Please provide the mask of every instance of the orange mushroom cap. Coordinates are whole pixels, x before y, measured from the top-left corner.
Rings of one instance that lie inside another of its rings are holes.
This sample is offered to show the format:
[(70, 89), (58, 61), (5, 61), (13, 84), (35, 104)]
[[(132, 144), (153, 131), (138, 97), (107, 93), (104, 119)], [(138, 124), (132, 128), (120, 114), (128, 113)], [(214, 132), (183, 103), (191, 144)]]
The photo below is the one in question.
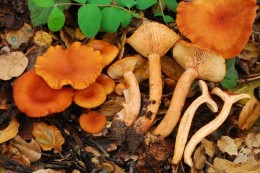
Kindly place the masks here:
[(35, 68), (36, 73), (42, 77), (47, 82), (49, 86), (55, 89), (59, 89), (65, 85), (72, 85), (73, 88), (78, 89), (83, 89), (87, 87), (91, 84), (95, 82), (96, 78), (101, 74), (103, 60), (101, 55), (99, 51), (95, 51), (93, 48), (83, 45), (79, 42), (74, 42), (69, 48), (64, 50), (61, 46), (50, 47), (43, 55), (38, 57), (36, 61)]
[(101, 40), (94, 40), (90, 42), (86, 45), (93, 48), (96, 50), (99, 50), (103, 59), (103, 67), (104, 67), (111, 63), (115, 58), (119, 52), (119, 49), (115, 46), (105, 41)]
[(74, 93), (73, 101), (78, 105), (85, 108), (93, 108), (98, 106), (105, 102), (106, 98), (106, 92), (104, 88), (101, 84), (95, 82), (88, 87), (84, 89), (80, 90), (75, 90)]
[(99, 133), (100, 132), (105, 128), (106, 124), (107, 121), (105, 116), (102, 114), (92, 111), (91, 111), (87, 114), (82, 114), (79, 119), (79, 123), (82, 129), (86, 132), (93, 134)]
[(192, 43), (199, 45), (200, 47), (209, 49), (214, 51), (219, 54), (223, 55), (226, 59), (231, 58), (239, 54), (247, 42), (252, 31), (252, 26), (256, 13), (257, 6), (256, 5), (256, 0), (219, 0), (215, 1), (205, 0), (193, 0), (190, 2), (179, 2), (177, 9), (177, 17), (176, 21), (180, 32), (190, 39)]
[(34, 70), (29, 70), (21, 76), (16, 80), (13, 86), (13, 95), (15, 103), (19, 110), (23, 112), (30, 117), (43, 117), (49, 115), (47, 114), (55, 113), (63, 111), (72, 104), (72, 98), (74, 94), (72, 88), (63, 88), (59, 90), (52, 89), (48, 85), (41, 77), (36, 74)]
[(113, 92), (115, 87), (115, 81), (108, 76), (104, 74), (102, 74), (98, 76), (96, 80), (97, 83), (101, 84), (104, 88), (106, 92), (106, 94), (109, 94)]

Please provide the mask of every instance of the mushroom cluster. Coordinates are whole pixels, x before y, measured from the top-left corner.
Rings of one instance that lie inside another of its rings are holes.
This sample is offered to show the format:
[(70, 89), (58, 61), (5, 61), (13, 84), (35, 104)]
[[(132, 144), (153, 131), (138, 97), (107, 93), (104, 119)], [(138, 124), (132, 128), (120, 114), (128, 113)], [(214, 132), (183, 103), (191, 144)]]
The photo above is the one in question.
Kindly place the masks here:
[[(103, 67), (104, 67), (113, 61), (119, 51), (117, 47), (110, 44), (110, 43), (100, 40), (94, 40), (86, 45), (84, 45), (79, 42), (74, 42), (68, 49), (64, 49), (60, 46), (52, 46), (42, 55), (37, 58), (34, 68), (25, 73), (16, 80), (13, 86), (13, 95), (16, 105), (20, 111), (31, 117), (41, 117), (56, 113), (63, 111), (70, 106), (73, 100), (78, 105), (84, 108), (93, 108), (98, 106), (105, 102), (107, 95), (113, 92), (115, 84), (114, 80), (102, 73)], [(80, 118), (81, 121), (86, 118)], [(80, 124), (86, 124), (81, 122)]]

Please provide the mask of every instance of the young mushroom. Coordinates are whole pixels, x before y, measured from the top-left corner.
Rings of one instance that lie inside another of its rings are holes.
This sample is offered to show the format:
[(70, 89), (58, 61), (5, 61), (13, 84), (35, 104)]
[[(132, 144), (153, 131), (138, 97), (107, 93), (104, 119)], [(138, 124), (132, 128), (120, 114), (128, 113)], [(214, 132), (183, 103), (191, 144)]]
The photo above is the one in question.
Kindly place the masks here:
[(257, 7), (256, 0), (220, 0), (216, 1), (202, 0), (193, 0), (189, 2), (182, 1), (178, 4), (176, 21), (178, 28), (182, 34), (191, 40), (191, 42), (203, 48), (206, 48), (215, 51), (215, 52), (224, 56), (224, 58), (231, 58), (238, 55), (247, 42), (252, 31), (252, 25), (254, 21), (256, 14)]
[(97, 83), (101, 84), (104, 88), (106, 92), (106, 94), (109, 94), (113, 92), (115, 87), (115, 81), (108, 76), (104, 74), (102, 74), (98, 76), (96, 80)]
[(210, 122), (201, 128), (192, 136), (190, 140), (186, 146), (184, 153), (184, 159), (185, 163), (189, 165), (191, 167), (193, 167), (193, 162), (191, 157), (194, 150), (196, 146), (201, 140), (221, 126), (228, 116), (230, 112), (232, 105), (236, 102), (242, 99), (246, 98), (250, 98), (250, 95), (246, 94), (232, 95), (228, 95), (230, 94), (226, 93), (219, 88), (215, 87), (211, 92), (211, 94), (214, 94), (220, 97), (224, 102), (224, 104), (218, 116)]
[(200, 80), (199, 81), (198, 83), (202, 93), (203, 94), (194, 101), (192, 103), (185, 112), (181, 119), (178, 129), (178, 130), (175, 142), (174, 153), (172, 161), (172, 164), (177, 165), (181, 161), (186, 143), (188, 138), (189, 131), (191, 126), (192, 120), (196, 111), (198, 107), (204, 103), (206, 103), (212, 112), (216, 112), (218, 111), (218, 107), (211, 97), (209, 92), (208, 89), (207, 85), (204, 81)]
[(134, 126), (133, 134), (141, 135), (145, 133), (149, 128), (152, 124), (155, 118), (161, 102), (162, 90), (162, 83), (161, 72), (160, 59), (169, 49), (173, 47), (177, 40), (181, 39), (174, 31), (162, 24), (155, 22), (147, 22), (139, 27), (134, 33), (133, 35), (129, 37), (126, 41), (129, 44), (138, 52), (148, 59), (149, 67), (149, 84), (150, 88), (149, 95), (150, 104), (148, 106), (144, 115), (137, 119)]
[(205, 49), (201, 49), (190, 43), (181, 40), (178, 41), (173, 49), (173, 57), (186, 71), (182, 74), (177, 83), (167, 112), (163, 119), (156, 128), (153, 132), (154, 135), (160, 136), (160, 138), (164, 138), (168, 136), (172, 131), (176, 125), (178, 121), (181, 114), (184, 103), (189, 91), (190, 87), (195, 79), (197, 78), (214, 82), (219, 82), (225, 77), (226, 71), (225, 59), (220, 55), (215, 54), (215, 53)]
[(39, 76), (33, 70), (29, 70), (22, 75), (14, 82), (13, 89), (13, 95), (15, 103), (19, 110), (26, 114), (27, 116), (32, 117), (43, 117), (53, 113), (61, 112), (71, 105), (72, 101), (72, 98), (74, 94), (72, 88), (68, 88), (64, 87), (58, 90), (53, 89)]

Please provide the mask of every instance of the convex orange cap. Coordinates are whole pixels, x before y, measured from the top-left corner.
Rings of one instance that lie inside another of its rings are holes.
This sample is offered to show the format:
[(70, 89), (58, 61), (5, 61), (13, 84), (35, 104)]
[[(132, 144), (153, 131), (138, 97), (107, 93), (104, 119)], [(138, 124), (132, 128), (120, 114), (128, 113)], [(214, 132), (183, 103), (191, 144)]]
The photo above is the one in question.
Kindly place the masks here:
[(74, 42), (69, 48), (64, 50), (61, 46), (58, 45), (54, 47), (52, 46), (41, 56), (38, 57), (36, 61), (35, 68), (36, 73), (42, 77), (48, 84), (51, 88), (58, 89), (65, 85), (70, 85), (76, 89), (83, 89), (87, 87), (91, 84), (95, 82), (96, 78), (101, 74), (103, 60), (100, 52), (95, 50), (89, 46), (83, 45), (79, 42)]
[(13, 95), (15, 103), (19, 110), (23, 112), (27, 115), (31, 117), (43, 117), (53, 113), (61, 112), (71, 105), (72, 101), (72, 98), (74, 94), (72, 88), (64, 88), (57, 90), (50, 88), (48, 84), (39, 76), (33, 70), (29, 70), (21, 76), (16, 80), (13, 86)]
[(191, 42), (198, 45), (202, 48), (212, 50), (219, 54), (223, 55), (225, 59), (231, 58), (239, 54), (247, 42), (252, 31), (252, 25), (254, 21), (256, 14), (257, 7), (256, 4), (256, 0), (193, 0), (190, 2), (185, 2), (183, 1), (178, 4), (177, 11), (177, 18), (176, 20), (178, 28), (182, 34), (189, 38)]

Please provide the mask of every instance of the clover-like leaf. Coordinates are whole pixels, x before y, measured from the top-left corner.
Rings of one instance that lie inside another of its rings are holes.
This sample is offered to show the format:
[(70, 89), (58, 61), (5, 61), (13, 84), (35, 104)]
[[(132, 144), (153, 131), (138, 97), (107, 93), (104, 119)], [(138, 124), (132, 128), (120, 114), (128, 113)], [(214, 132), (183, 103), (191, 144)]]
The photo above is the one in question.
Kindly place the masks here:
[(84, 4), (88, 1), (86, 0), (73, 0), (79, 3)]
[(229, 89), (233, 87), (237, 84), (239, 78), (238, 73), (235, 68), (234, 65), (235, 67), (235, 58), (231, 59), (226, 60), (226, 69), (227, 69), (225, 78), (220, 82), (222, 87), (226, 89)]
[(176, 12), (176, 9), (178, 4), (176, 0), (163, 0), (163, 1), (167, 6), (168, 8), (175, 12)]
[(134, 0), (121, 0), (121, 4), (130, 9), (131, 8), (138, 3)]
[(137, 9), (142, 10), (144, 10), (152, 6), (157, 3), (157, 0), (136, 0), (137, 4), (135, 5)]
[(118, 15), (119, 11), (117, 8), (111, 7), (107, 7), (102, 10), (102, 14), (101, 27), (103, 31), (111, 33), (115, 32), (118, 28), (120, 24), (121, 21)]
[(89, 5), (90, 4), (103, 5), (110, 5), (112, 2), (112, 0), (88, 0)]
[(58, 31), (64, 26), (65, 20), (65, 16), (61, 9), (60, 9), (57, 7), (53, 8), (53, 9), (49, 17), (48, 22), (48, 26), (50, 30), (54, 32)]
[(50, 7), (54, 5), (54, 0), (33, 0), (33, 1), (37, 6), (42, 7)]
[(32, 133), (36, 141), (44, 151), (54, 149), (54, 153), (57, 153), (62, 151), (62, 145), (65, 141), (60, 131), (56, 126), (52, 125), (47, 125), (46, 123), (42, 122), (35, 124), (33, 131), (32, 132)]
[(91, 38), (95, 36), (98, 32), (100, 27), (102, 15), (100, 9), (95, 5), (91, 4), (87, 4), (79, 8), (78, 13), (78, 23), (81, 30), (84, 35)]

